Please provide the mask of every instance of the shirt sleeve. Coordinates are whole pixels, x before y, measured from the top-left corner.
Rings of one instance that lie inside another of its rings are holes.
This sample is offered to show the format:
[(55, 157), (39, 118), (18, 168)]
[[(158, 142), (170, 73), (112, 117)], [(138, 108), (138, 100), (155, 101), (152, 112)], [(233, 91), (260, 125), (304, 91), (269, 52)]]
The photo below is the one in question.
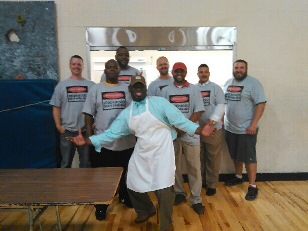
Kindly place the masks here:
[(253, 95), (254, 102), (256, 105), (260, 103), (266, 103), (266, 97), (264, 91), (263, 85), (257, 80), (255, 80), (254, 87), (254, 91), (252, 93), (252, 97)]
[(97, 152), (100, 152), (101, 148), (106, 145), (106, 144), (126, 135), (132, 134), (132, 132), (129, 128), (128, 126), (129, 112), (128, 108), (127, 108), (121, 112), (117, 118), (113, 122), (108, 129), (104, 131), (104, 132), (97, 135), (94, 135), (88, 138), (91, 140), (91, 141)]
[(147, 95), (150, 96), (155, 96), (155, 91), (154, 86), (152, 81), (149, 85), (147, 92)]
[(205, 110), (201, 93), (198, 87), (194, 85), (192, 85), (194, 92), (194, 108), (193, 113), (198, 112), (204, 112)]
[(49, 104), (57, 107), (61, 107), (61, 90), (60, 83), (55, 87), (54, 92), (51, 99)]
[(210, 114), (210, 119), (216, 121), (216, 122), (220, 122), (222, 119), (225, 112), (225, 102), (224, 95), (223, 91), (220, 86), (217, 86), (215, 90), (216, 96), (215, 105), (216, 103), (216, 105), (211, 115)]

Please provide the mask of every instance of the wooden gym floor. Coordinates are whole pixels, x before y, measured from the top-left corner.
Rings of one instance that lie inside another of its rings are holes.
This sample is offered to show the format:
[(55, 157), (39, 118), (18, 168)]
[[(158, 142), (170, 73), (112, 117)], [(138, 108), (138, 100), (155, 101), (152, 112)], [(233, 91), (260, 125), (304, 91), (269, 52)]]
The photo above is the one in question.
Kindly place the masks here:
[[(242, 185), (230, 187), (226, 187), (220, 182), (215, 195), (211, 197), (205, 196), (205, 190), (202, 189), (203, 204), (207, 207), (204, 215), (198, 215), (193, 211), (189, 202), (174, 207), (173, 219), (175, 231), (198, 231), (202, 230), (211, 231), (221, 230), (252, 231), (262, 230), (267, 231), (289, 231), (294, 230), (303, 231), (308, 230), (308, 181), (269, 181), (267, 182), (258, 182), (259, 192), (259, 196), (255, 201), (249, 202), (244, 199), (248, 184), (246, 182)], [(59, 206), (61, 221), (63, 230), (69, 231), (158, 231), (157, 216), (150, 218), (147, 222), (140, 224), (135, 224), (134, 221), (136, 215), (133, 209), (128, 209), (115, 199), (109, 207), (106, 221), (97, 221), (94, 214), (95, 210), (94, 206), (90, 205), (74, 206)], [(29, 230), (27, 212), (0, 212), (0, 231), (18, 231)], [(45, 212), (35, 223), (34, 230), (40, 230), (39, 223), (41, 223), (42, 231), (47, 231), (56, 230), (56, 223), (55, 208), (51, 206)], [(188, 184), (184, 185), (188, 190)]]

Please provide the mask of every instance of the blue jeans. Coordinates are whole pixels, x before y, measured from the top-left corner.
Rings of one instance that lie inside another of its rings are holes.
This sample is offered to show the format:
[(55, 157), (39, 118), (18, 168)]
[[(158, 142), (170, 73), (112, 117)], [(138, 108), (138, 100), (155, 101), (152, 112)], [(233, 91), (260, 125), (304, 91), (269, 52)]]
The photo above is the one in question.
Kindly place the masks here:
[[(75, 154), (76, 149), (77, 149), (79, 156), (79, 167), (81, 168), (85, 168), (90, 167), (89, 152), (89, 145), (77, 146), (75, 144), (70, 141), (67, 140), (66, 137), (73, 136), (77, 136), (79, 132), (71, 132), (67, 130), (65, 132), (60, 134), (60, 147), (62, 160), (61, 161), (61, 168), (70, 168)], [(83, 132), (83, 135), (85, 135), (85, 132)]]

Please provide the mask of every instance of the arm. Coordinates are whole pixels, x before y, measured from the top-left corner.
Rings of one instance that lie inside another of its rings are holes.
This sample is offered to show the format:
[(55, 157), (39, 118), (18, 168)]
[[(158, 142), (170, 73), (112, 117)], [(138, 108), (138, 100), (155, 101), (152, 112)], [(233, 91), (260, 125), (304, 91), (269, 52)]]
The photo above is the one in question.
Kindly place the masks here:
[(260, 103), (256, 105), (254, 116), (250, 124), (246, 130), (246, 133), (252, 135), (256, 134), (256, 133), (258, 122), (262, 116), (265, 109), (265, 101), (264, 103)]
[(221, 122), (223, 118), (225, 111), (225, 96), (223, 91), (220, 86), (216, 85), (214, 85), (215, 103), (214, 101), (215, 106), (209, 117), (210, 121), (217, 122)]
[[(193, 113), (190, 117), (189, 120), (196, 123), (199, 119), (201, 116), (203, 112), (197, 112)], [(174, 127), (178, 134), (180, 136), (185, 134), (185, 132), (181, 130), (176, 127)]]
[[(194, 103), (195, 103), (194, 111), (189, 118), (189, 120), (195, 123), (199, 120), (203, 113), (205, 109), (203, 103), (203, 102), (200, 91), (196, 88), (194, 88), (195, 99)], [(176, 129), (179, 135), (181, 135), (185, 133)]]
[(195, 122), (199, 121), (200, 117), (201, 117), (203, 112), (195, 112), (190, 116), (189, 120), (193, 121), (191, 122)]
[(93, 132), (93, 128), (94, 120), (93, 116), (87, 113), (84, 113), (85, 117), (85, 122), (86, 132), (86, 136), (89, 137), (93, 135), (94, 134)]
[(113, 122), (107, 130), (106, 130), (102, 133), (88, 137), (83, 137), (80, 131), (78, 136), (74, 137), (67, 137), (67, 139), (73, 142), (77, 145), (80, 146), (86, 144), (90, 145), (92, 144), (97, 152), (100, 152), (100, 150), (104, 145), (117, 139), (123, 136), (133, 133), (129, 130), (127, 122), (127, 118), (122, 111), (117, 118)]
[(214, 109), (212, 115), (211, 113), (210, 119), (211, 121), (220, 122), (222, 119), (225, 112), (225, 104), (223, 103), (221, 104), (217, 104)]
[(65, 132), (65, 128), (62, 126), (61, 119), (61, 108), (59, 107), (53, 106), (53, 111), (52, 109), (53, 116), (57, 130), (61, 133), (64, 133)]

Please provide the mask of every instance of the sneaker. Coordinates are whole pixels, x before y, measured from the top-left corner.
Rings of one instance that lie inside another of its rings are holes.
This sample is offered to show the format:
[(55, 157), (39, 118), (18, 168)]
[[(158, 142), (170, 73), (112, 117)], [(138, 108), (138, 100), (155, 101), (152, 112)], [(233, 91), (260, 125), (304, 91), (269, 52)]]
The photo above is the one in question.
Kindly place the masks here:
[(206, 195), (209, 196), (214, 196), (212, 195), (216, 194), (216, 189), (214, 188), (208, 188), (206, 192)]
[(250, 186), (248, 187), (248, 191), (245, 197), (246, 200), (252, 201), (256, 199), (258, 194), (258, 188), (257, 188)]
[(153, 210), (148, 214), (140, 215), (139, 214), (135, 220), (135, 223), (141, 223), (146, 221), (153, 216), (157, 215), (156, 214), (156, 210), (154, 207)]
[(203, 214), (205, 210), (205, 206), (204, 206), (200, 203), (196, 203), (198, 204), (193, 204), (192, 207), (194, 211), (198, 214)]
[(226, 182), (225, 181), (225, 186), (232, 186), (236, 185), (241, 184), (244, 182), (242, 178), (235, 177), (230, 180)]
[(186, 202), (187, 201), (186, 196), (185, 196), (181, 194), (176, 194), (175, 198), (174, 205), (178, 205), (182, 203), (182, 202)]

